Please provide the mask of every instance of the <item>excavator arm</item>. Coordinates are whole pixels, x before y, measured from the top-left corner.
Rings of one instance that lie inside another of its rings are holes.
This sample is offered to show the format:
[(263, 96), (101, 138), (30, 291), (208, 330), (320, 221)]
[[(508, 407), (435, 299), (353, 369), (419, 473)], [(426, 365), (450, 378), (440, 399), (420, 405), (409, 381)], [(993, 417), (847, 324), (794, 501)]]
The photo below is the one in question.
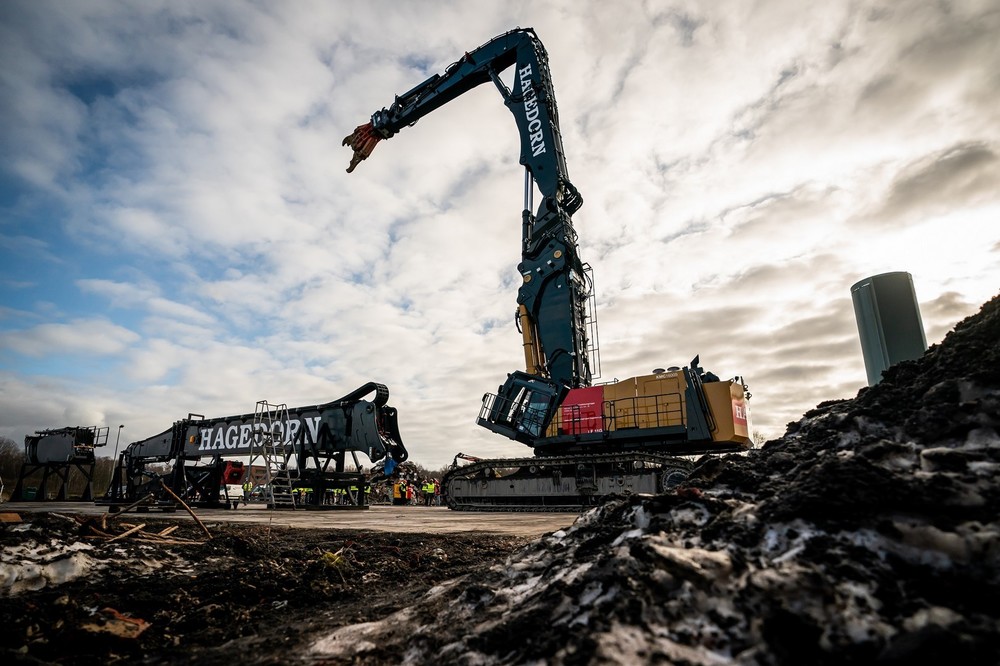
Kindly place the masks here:
[[(588, 267), (580, 259), (572, 217), (584, 201), (569, 179), (546, 50), (532, 29), (526, 28), (504, 33), (465, 55), (440, 74), (436, 74), (395, 99), (392, 105), (374, 113), (369, 122), (356, 128), (343, 142), (354, 151), (348, 173), (371, 154), (377, 144), (462, 94), (486, 82), (493, 82), (515, 119), (520, 138), (520, 161), (526, 172), (522, 226), (522, 254), (518, 269), (522, 276), (516, 320), (522, 334), (526, 372), (513, 372), (495, 396), (487, 396), (479, 424), (527, 444), (543, 435), (567, 389), (590, 385), (594, 372), (591, 366), (587, 308), (593, 291)], [(501, 80), (500, 74), (513, 66), (515, 73), (510, 87)], [(532, 211), (535, 187), (542, 197), (537, 209)]]
[[(515, 118), (521, 138), (520, 162), (529, 170), (543, 196), (559, 196), (566, 199), (566, 206), (574, 213), (582, 202), (577, 192), (568, 179), (556, 106), (549, 70), (547, 52), (531, 28), (514, 30), (494, 38), (461, 58), (447, 68), (443, 74), (436, 74), (396, 98), (392, 105), (374, 113), (369, 122), (356, 128), (342, 143), (353, 148), (354, 154), (348, 172), (352, 172), (360, 162), (369, 156), (380, 140), (390, 138), (403, 128), (414, 124), (423, 117), (479, 85), (492, 81), (497, 87)], [(516, 64), (513, 88), (509, 88), (500, 78), (500, 73)]]

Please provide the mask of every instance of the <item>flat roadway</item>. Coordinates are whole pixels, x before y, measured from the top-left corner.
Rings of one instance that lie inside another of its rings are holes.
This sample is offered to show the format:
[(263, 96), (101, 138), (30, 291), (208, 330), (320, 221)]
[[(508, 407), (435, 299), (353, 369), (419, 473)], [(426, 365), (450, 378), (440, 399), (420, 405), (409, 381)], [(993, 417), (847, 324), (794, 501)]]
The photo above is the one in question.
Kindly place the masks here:
[[(505, 512), (470, 512), (454, 511), (443, 507), (373, 505), (366, 509), (267, 510), (263, 505), (250, 504), (234, 510), (193, 508), (194, 513), (205, 523), (246, 523), (296, 528), (368, 530), (411, 533), (461, 533), (474, 532), (504, 534), (528, 537), (537, 537), (571, 526), (579, 515), (575, 513)], [(99, 515), (108, 511), (108, 507), (84, 501), (61, 502), (53, 501), (0, 503), (0, 513), (53, 512), (63, 514)], [(192, 520), (180, 506), (175, 512), (150, 511), (136, 515), (173, 521), (180, 519)]]

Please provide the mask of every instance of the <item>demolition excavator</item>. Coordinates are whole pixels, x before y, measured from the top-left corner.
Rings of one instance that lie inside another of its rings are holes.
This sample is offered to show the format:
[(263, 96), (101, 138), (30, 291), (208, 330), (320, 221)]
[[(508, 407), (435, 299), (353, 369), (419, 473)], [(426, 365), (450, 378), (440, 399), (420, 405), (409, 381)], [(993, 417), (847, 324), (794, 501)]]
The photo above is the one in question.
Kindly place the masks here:
[[(698, 356), (688, 366), (655, 370), (650, 374), (602, 384), (594, 381), (599, 376), (595, 300), (591, 267), (581, 260), (572, 218), (584, 200), (569, 178), (546, 49), (531, 28), (519, 28), (495, 37), (405, 93), (343, 140), (354, 152), (348, 171), (352, 172), (379, 143), (478, 85), (492, 81), (512, 114), (520, 137), (520, 164), (525, 168), (520, 274), (515, 321), (522, 337), (526, 370), (511, 372), (495, 394), (485, 394), (477, 424), (533, 448), (534, 456), (518, 459), (477, 459), (462, 467), (455, 464), (442, 483), (448, 506), (456, 510), (544, 511), (581, 509), (613, 494), (662, 492), (683, 480), (691, 468), (688, 456), (741, 451), (750, 447), (749, 392), (741, 377), (724, 380), (700, 368)], [(500, 74), (513, 67), (513, 82), (508, 86)], [(541, 202), (533, 207), (536, 188)]]

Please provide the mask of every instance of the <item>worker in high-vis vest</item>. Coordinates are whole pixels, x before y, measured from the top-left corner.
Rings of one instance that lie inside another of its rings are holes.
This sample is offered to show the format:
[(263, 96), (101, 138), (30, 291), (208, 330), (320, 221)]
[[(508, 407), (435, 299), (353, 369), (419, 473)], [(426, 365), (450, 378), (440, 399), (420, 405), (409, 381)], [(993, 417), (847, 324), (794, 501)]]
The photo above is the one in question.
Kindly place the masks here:
[(404, 482), (398, 479), (393, 484), (393, 495), (392, 504), (396, 506), (405, 504), (405, 495)]
[(435, 487), (432, 480), (425, 480), (425, 481), (422, 487), (423, 499), (424, 506), (432, 506), (434, 499), (434, 493)]

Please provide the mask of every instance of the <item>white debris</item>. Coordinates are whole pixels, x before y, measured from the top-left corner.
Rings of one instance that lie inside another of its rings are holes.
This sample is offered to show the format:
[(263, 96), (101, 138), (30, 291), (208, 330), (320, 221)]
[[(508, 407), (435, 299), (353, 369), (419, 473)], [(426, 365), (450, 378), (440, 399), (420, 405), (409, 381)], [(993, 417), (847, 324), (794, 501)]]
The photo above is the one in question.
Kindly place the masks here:
[(41, 589), (48, 586), (59, 585), (101, 568), (102, 563), (86, 554), (93, 549), (89, 544), (78, 542), (64, 544), (54, 541), (47, 544), (42, 544), (34, 540), (29, 540), (15, 546), (3, 549), (0, 553), (0, 594), (13, 596), (25, 591)]

